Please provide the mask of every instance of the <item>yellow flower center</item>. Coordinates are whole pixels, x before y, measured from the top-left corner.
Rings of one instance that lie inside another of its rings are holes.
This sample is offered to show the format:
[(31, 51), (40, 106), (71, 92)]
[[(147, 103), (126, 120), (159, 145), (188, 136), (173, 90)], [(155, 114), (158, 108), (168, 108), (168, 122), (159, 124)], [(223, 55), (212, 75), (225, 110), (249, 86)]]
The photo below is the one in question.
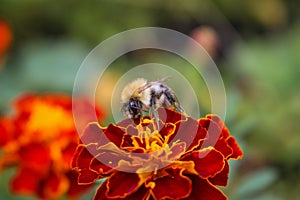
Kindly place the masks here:
[(68, 131), (74, 129), (74, 124), (73, 119), (71, 113), (66, 111), (62, 108), (58, 106), (53, 105), (49, 105), (49, 104), (45, 102), (38, 101), (33, 103), (31, 107), (32, 111), (28, 121), (27, 124), (27, 133), (29, 134), (33, 134), (32, 137), (37, 137), (43, 140), (46, 140), (54, 138), (60, 133), (63, 131)]
[(157, 130), (152, 131), (149, 127), (144, 127), (140, 125), (139, 124), (136, 128), (138, 129), (138, 135), (137, 137), (133, 137), (133, 143), (132, 143), (134, 147), (140, 147), (140, 143), (144, 145), (146, 151), (148, 152), (152, 152), (160, 150), (167, 145), (165, 142), (165, 140), (160, 134)]

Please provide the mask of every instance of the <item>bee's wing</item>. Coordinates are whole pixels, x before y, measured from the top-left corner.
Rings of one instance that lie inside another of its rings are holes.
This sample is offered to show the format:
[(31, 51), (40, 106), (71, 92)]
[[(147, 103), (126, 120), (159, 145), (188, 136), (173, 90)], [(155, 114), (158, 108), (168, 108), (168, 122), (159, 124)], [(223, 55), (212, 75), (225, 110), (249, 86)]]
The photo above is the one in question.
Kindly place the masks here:
[(152, 86), (153, 83), (162, 83), (170, 79), (170, 77), (166, 77), (162, 78), (156, 81), (152, 81), (148, 83), (141, 87), (138, 91), (138, 93), (140, 93)]

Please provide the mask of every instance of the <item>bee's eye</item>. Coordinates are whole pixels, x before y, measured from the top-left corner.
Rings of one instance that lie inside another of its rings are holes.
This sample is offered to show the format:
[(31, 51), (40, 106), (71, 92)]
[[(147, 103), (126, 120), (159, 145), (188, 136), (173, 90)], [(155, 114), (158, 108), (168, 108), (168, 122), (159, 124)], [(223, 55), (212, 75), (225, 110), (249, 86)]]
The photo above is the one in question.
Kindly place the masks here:
[(130, 107), (135, 107), (135, 102), (133, 101), (132, 100), (129, 104)]

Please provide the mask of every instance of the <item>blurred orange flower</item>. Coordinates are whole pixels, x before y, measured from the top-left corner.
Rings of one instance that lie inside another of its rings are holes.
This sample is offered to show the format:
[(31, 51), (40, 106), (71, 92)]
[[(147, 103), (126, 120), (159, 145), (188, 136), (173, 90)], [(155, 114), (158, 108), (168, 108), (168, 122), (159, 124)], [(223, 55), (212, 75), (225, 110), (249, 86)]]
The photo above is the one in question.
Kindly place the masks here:
[(199, 43), (207, 52), (211, 57), (216, 57), (220, 42), (219, 41), (219, 37), (217, 34), (216, 29), (215, 31), (212, 27), (206, 26), (202, 26), (200, 27), (195, 28), (191, 34), (191, 37)]
[(2, 61), (4, 53), (7, 51), (11, 44), (12, 38), (12, 34), (11, 30), (9, 26), (5, 21), (1, 20), (0, 21), (0, 69), (1, 67)]
[[(79, 139), (73, 119), (72, 110), (72, 98), (68, 96), (56, 94), (52, 94), (39, 96), (32, 94), (26, 94), (17, 99), (14, 103), (15, 112), (13, 116), (4, 117), (0, 119), (0, 130), (1, 134), (0, 141), (0, 147), (2, 151), (0, 158), (0, 170), (12, 166), (17, 166), (17, 172), (11, 182), (11, 190), (15, 193), (29, 195), (35, 195), (42, 199), (54, 199), (66, 194), (70, 197), (75, 197), (90, 186), (81, 186), (76, 183), (77, 177), (77, 172), (71, 170), (70, 163)], [(90, 114), (85, 110), (91, 110), (92, 106), (86, 99), (78, 98), (75, 103), (83, 112), (82, 120), (79, 125), (80, 127), (89, 122), (93, 119)], [(95, 111), (99, 119), (103, 118), (103, 111), (98, 108)]]
[(107, 178), (98, 189), (94, 197), (95, 200), (108, 199), (199, 199), (223, 200), (227, 199), (226, 195), (220, 190), (216, 186), (227, 186), (229, 169), (228, 160), (233, 159), (238, 159), (242, 157), (242, 152), (237, 143), (219, 117), (215, 115), (209, 115), (199, 120), (196, 120), (171, 110), (162, 108), (158, 110), (161, 130), (157, 130), (153, 119), (146, 117), (142, 119), (134, 125), (129, 119), (119, 122), (117, 125), (111, 124), (107, 127), (102, 127), (95, 123), (90, 123), (87, 127), (81, 139), (83, 143), (78, 146), (71, 165), (79, 171), (78, 182), (83, 185), (92, 183), (101, 178)]

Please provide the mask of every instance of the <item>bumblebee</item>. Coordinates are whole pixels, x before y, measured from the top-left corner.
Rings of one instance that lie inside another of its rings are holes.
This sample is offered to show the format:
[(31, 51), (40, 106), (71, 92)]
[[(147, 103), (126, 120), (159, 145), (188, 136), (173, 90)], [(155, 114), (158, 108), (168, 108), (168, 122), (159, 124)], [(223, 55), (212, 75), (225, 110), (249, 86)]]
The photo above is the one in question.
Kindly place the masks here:
[(121, 102), (123, 105), (121, 109), (125, 117), (133, 119), (140, 118), (143, 114), (143, 112), (148, 112), (151, 116), (152, 112), (157, 122), (158, 118), (158, 115), (156, 111), (159, 107), (171, 108), (179, 112), (185, 112), (180, 106), (178, 101), (173, 91), (166, 85), (165, 86), (164, 82), (169, 79), (167, 77), (161, 79), (157, 81), (147, 82), (147, 80), (143, 78), (139, 78), (126, 85), (123, 90), (121, 94)]

